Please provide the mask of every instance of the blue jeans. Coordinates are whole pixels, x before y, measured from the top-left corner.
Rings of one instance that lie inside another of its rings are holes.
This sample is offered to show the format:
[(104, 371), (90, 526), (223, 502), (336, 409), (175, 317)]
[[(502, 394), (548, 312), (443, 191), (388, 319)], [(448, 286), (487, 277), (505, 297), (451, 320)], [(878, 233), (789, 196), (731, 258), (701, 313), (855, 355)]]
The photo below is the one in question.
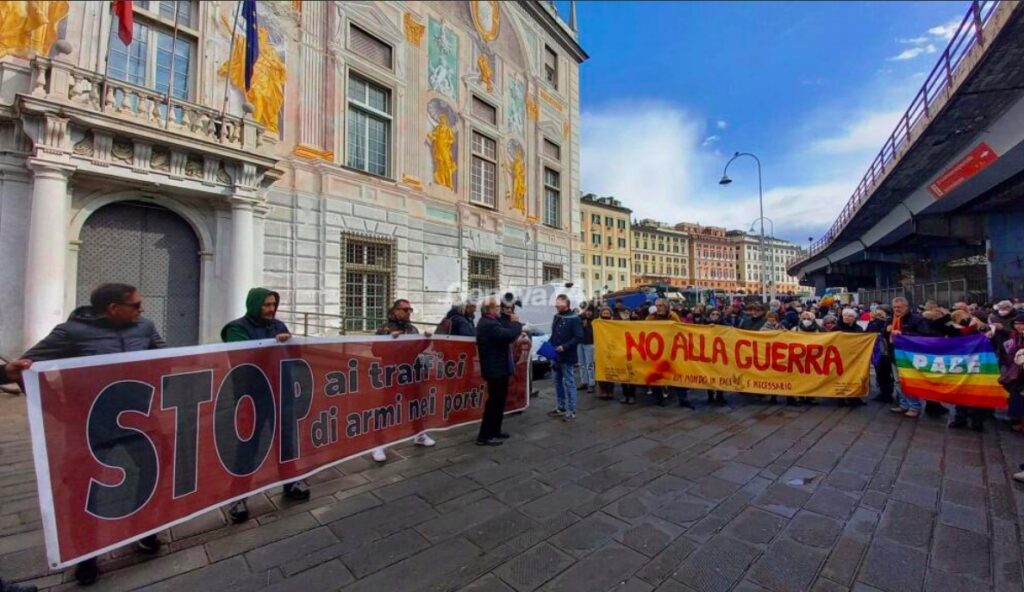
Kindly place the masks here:
[(921, 412), (923, 405), (922, 401), (918, 398), (905, 395), (899, 382), (898, 371), (895, 367), (893, 369), (895, 374), (894, 389), (896, 393), (899, 406), (909, 410)]
[(553, 367), (556, 393), (556, 403), (557, 409), (565, 411), (569, 413), (575, 413), (577, 395), (574, 372), (576, 365), (558, 364)]
[(590, 386), (595, 384), (595, 376), (594, 359), (595, 348), (594, 344), (580, 344), (577, 346), (579, 359), (580, 375), (580, 381), (585, 386)]

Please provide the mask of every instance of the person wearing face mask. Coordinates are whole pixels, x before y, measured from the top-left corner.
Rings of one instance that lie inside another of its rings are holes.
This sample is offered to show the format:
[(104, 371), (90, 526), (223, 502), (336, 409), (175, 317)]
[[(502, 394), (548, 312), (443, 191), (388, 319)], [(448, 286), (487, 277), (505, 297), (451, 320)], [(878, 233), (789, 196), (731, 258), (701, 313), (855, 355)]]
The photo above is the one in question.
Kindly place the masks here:
[[(802, 333), (817, 333), (821, 330), (814, 316), (814, 312), (809, 311), (800, 312), (798, 324), (790, 331)], [(814, 397), (786, 397), (786, 404), (795, 406), (804, 405), (814, 405), (818, 403)]]
[(749, 305), (746, 309), (746, 316), (740, 320), (738, 327), (739, 329), (755, 331), (760, 331), (766, 320), (766, 313), (765, 306), (760, 303), (756, 303)]
[(888, 315), (884, 309), (876, 307), (871, 313), (871, 319), (868, 324), (866, 332), (875, 333), (881, 335), (877, 342), (878, 353), (877, 360), (874, 364), (876, 383), (880, 393), (873, 399), (883, 403), (891, 403), (893, 399), (894, 380), (892, 368), (893, 363), (891, 346), (885, 338), (885, 333), (888, 322)]

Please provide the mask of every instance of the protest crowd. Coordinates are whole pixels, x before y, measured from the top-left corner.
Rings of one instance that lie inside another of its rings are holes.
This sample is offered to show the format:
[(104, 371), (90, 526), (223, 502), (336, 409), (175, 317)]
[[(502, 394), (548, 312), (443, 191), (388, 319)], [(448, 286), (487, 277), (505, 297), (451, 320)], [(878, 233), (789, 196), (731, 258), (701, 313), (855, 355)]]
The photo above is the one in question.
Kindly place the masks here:
[[(633, 310), (614, 300), (574, 303), (561, 294), (555, 299), (551, 332), (541, 353), (551, 357), (556, 399), (548, 415), (567, 423), (577, 419), (577, 399), (583, 392), (602, 400), (615, 400), (617, 387), (622, 405), (636, 405), (639, 396), (651, 397), (659, 407), (673, 402), (682, 408), (695, 409), (689, 390), (679, 386), (643, 385), (598, 381), (595, 370), (594, 322), (598, 319), (616, 323), (650, 321), (719, 326), (745, 331), (821, 333), (825, 332), (878, 333), (872, 362), (877, 392), (874, 400), (891, 405), (891, 412), (908, 419), (951, 413), (944, 404), (912, 397), (900, 389), (893, 345), (894, 336), (952, 337), (981, 334), (990, 339), (1000, 365), (1000, 383), (1009, 392), (1006, 420), (1015, 431), (1024, 431), (1024, 304), (1017, 300), (986, 304), (956, 302), (949, 311), (930, 301), (914, 309), (906, 299), (896, 298), (892, 302), (844, 305), (832, 301), (804, 302), (787, 296), (767, 303), (738, 301), (689, 307), (663, 298)], [(493, 297), (457, 303), (437, 327), (418, 329), (412, 318), (414, 311), (408, 300), (395, 300), (378, 335), (395, 337), (440, 334), (475, 338), (481, 375), (487, 384), (487, 399), (475, 444), (499, 447), (510, 436), (502, 427), (515, 350), (528, 340), (525, 324), (518, 318), (514, 299)], [(136, 288), (122, 284), (104, 284), (92, 292), (90, 304), (76, 309), (68, 320), (4, 369), (7, 380), (18, 381), (33, 362), (167, 347), (151, 321), (145, 319), (142, 296)], [(269, 339), (285, 342), (291, 337), (288, 327), (276, 318), (280, 294), (263, 288), (253, 288), (245, 303), (245, 315), (226, 324), (220, 334), (224, 342)], [(947, 425), (981, 431), (994, 415), (991, 409), (955, 405)], [(96, 558), (78, 563), (74, 575), (79, 584), (90, 585), (100, 576)], [(283, 485), (286, 498), (302, 501), (310, 498), (310, 487), (302, 480)], [(156, 554), (162, 545), (157, 535), (149, 535), (136, 542), (141, 553)], [(227, 514), (237, 523), (249, 518), (245, 499), (232, 503)], [(825, 400), (806, 396), (782, 396), (788, 406), (825, 404)], [(708, 406), (727, 406), (726, 391), (707, 389)], [(856, 407), (865, 404), (860, 397), (833, 398), (838, 405)], [(35, 587), (0, 583), (2, 592), (26, 592)], [(435, 441), (424, 432), (414, 438), (415, 445), (431, 447)], [(387, 457), (383, 447), (371, 451), (373, 460), (385, 462)], [(730, 394), (734, 396), (761, 396), (770, 404), (779, 403), (778, 396)], [(1024, 470), (1013, 477), (1024, 482)]]

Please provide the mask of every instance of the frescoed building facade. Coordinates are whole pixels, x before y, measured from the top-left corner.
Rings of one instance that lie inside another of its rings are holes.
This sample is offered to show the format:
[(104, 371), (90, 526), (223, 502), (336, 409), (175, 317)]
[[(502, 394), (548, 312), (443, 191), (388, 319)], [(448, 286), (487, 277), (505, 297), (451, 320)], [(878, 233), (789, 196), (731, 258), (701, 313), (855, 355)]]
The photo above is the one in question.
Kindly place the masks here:
[(548, 2), (306, 1), (257, 2), (259, 51), (246, 91), (245, 28), (234, 2), (135, 0), (131, 43), (123, 43), (108, 1), (4, 2), (6, 30), (0, 42), (0, 266), (6, 280), (0, 284), (0, 354), (14, 355), (62, 320), (102, 281), (124, 281), (141, 287), (147, 314), (174, 345), (216, 341), (223, 322), (241, 314), (247, 288), (260, 284), (282, 293), (282, 318), (313, 333), (373, 330), (394, 298), (409, 298), (421, 321), (437, 321), (459, 290), (510, 288), (538, 284), (551, 275), (579, 276), (579, 65), (586, 57), (573, 30)]

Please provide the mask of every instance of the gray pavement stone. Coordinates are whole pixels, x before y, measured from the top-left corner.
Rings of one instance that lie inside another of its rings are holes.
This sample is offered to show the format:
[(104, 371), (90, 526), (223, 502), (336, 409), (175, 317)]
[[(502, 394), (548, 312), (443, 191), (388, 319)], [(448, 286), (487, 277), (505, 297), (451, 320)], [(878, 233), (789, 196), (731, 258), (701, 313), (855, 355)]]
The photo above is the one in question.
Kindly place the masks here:
[(696, 543), (684, 537), (679, 537), (638, 571), (636, 576), (653, 585), (658, 585), (665, 581), (692, 552), (698, 547)]
[(326, 527), (321, 527), (306, 531), (291, 537), (253, 549), (245, 554), (245, 558), (251, 569), (255, 572), (262, 572), (296, 560), (324, 548), (339, 542), (336, 536)]
[(923, 584), (927, 559), (927, 554), (923, 551), (902, 545), (877, 537), (871, 544), (858, 576), (858, 580), (885, 592), (905, 592), (909, 590), (920, 590)]
[(546, 542), (536, 546), (508, 561), (493, 571), (503, 581), (519, 592), (528, 592), (536, 589), (552, 578), (574, 562), (573, 558)]
[(514, 482), (503, 481), (490, 486), (490, 490), (494, 492), (496, 498), (503, 503), (515, 507), (533, 500), (552, 491), (552, 487), (535, 478), (514, 478), (509, 480)]
[(521, 511), (534, 519), (543, 520), (570, 510), (577, 506), (589, 501), (595, 497), (595, 493), (576, 484), (570, 484), (565, 486), (558, 487), (553, 491), (521, 507)]
[(857, 505), (857, 499), (852, 495), (824, 485), (813, 494), (805, 505), (805, 509), (841, 520), (846, 520), (852, 515)]
[(886, 509), (883, 513), (879, 530), (879, 534), (899, 543), (913, 547), (926, 548), (930, 540), (933, 526), (934, 514), (922, 508), (897, 500), (888, 502)]
[(347, 592), (377, 592), (381, 590), (415, 590), (428, 588), (432, 584), (439, 581), (480, 555), (480, 551), (476, 546), (462, 538), (455, 538), (442, 544), (434, 545), (415, 555), (361, 579), (343, 589)]
[[(175, 572), (174, 577), (140, 588), (148, 592), (176, 592), (194, 590), (216, 590), (226, 592), (244, 592), (262, 588), (272, 583), (273, 577), (270, 573), (254, 574), (250, 572), (242, 556), (234, 556), (229, 559), (211, 564), (196, 570), (187, 572)], [(121, 578), (122, 569), (115, 574), (104, 574), (98, 585)], [(147, 564), (142, 562), (138, 567), (143, 570)], [(193, 548), (201, 551), (201, 546)]]
[(550, 592), (588, 592), (596, 590), (608, 590), (620, 582), (627, 581), (647, 561), (646, 557), (628, 548), (612, 543), (593, 553), (570, 567), (543, 588)]
[(643, 522), (631, 527), (615, 536), (616, 540), (629, 547), (649, 557), (653, 557), (662, 551), (683, 532), (684, 528), (652, 516), (646, 518)]
[(689, 488), (689, 492), (711, 501), (720, 501), (728, 497), (737, 491), (741, 486), (734, 482), (724, 480), (711, 475), (701, 479), (695, 484)]
[[(986, 583), (966, 576), (933, 570), (929, 570), (927, 576), (924, 588), (925, 592), (987, 592), (991, 590), (990, 586)], [(995, 590), (1002, 590), (999, 587)]]
[(716, 592), (730, 590), (740, 578), (759, 553), (759, 548), (724, 534), (713, 538), (690, 555), (672, 576), (676, 580), (699, 592)]
[(372, 493), (368, 492), (345, 498), (345, 499), (329, 505), (311, 510), (311, 514), (322, 524), (327, 524), (358, 513), (371, 508), (381, 505), (382, 501)]
[(503, 582), (495, 574), (488, 574), (462, 589), (462, 592), (513, 592), (513, 588), (510, 587)]
[(345, 550), (341, 555), (342, 561), (358, 579), (413, 555), (429, 547), (430, 543), (413, 529), (407, 529), (384, 538)]
[(760, 471), (759, 467), (752, 466), (743, 464), (739, 462), (730, 462), (710, 474), (714, 477), (740, 485), (743, 485), (755, 477)]
[(658, 517), (680, 525), (687, 525), (698, 520), (707, 515), (711, 508), (704, 500), (690, 496), (685, 496), (663, 504), (655, 509), (652, 514)]
[(206, 546), (206, 551), (211, 562), (217, 562), (233, 555), (239, 554), (315, 528), (319, 525), (310, 514), (304, 513), (281, 519), (261, 527), (246, 530), (208, 542)]
[(629, 524), (613, 517), (602, 513), (596, 513), (585, 518), (551, 538), (550, 542), (568, 554), (581, 557), (597, 549), (621, 532), (629, 528)]
[(792, 520), (785, 532), (792, 539), (805, 545), (822, 548), (830, 548), (838, 537), (842, 529), (842, 524), (832, 519), (806, 511), (801, 511)]
[(990, 543), (988, 537), (974, 532), (966, 531), (940, 524), (936, 527), (934, 548), (931, 562), (931, 566), (940, 571), (969, 576), (980, 580), (991, 581), (990, 568)]
[(417, 530), (430, 541), (435, 543), (453, 536), (484, 522), (505, 511), (509, 508), (492, 498), (484, 498), (466, 506), (453, 510), (417, 526)]
[(822, 570), (822, 575), (847, 587), (852, 583), (868, 545), (865, 541), (843, 535), (833, 548)]
[(337, 590), (354, 580), (353, 576), (340, 561), (332, 560), (278, 582), (264, 589), (264, 592), (309, 592), (315, 590)]
[(811, 493), (787, 484), (776, 484), (771, 486), (753, 502), (754, 505), (791, 519), (811, 497)]
[(989, 534), (987, 516), (983, 509), (974, 508), (963, 506), (949, 502), (940, 502), (940, 509), (938, 521), (943, 524), (964, 530), (968, 530), (976, 532), (984, 536)]
[(758, 545), (765, 545), (775, 537), (787, 524), (787, 520), (777, 515), (756, 508), (748, 507), (726, 527), (725, 532), (741, 540)]
[(785, 539), (779, 539), (770, 544), (766, 552), (758, 561), (751, 571), (751, 579), (774, 591), (781, 592), (801, 592), (808, 589), (826, 555), (824, 551)]
[(117, 572), (117, 577), (103, 577), (89, 590), (98, 590), (102, 592), (123, 592), (147, 586), (170, 578), (174, 576), (196, 570), (208, 564), (206, 554), (201, 547), (197, 546), (180, 552), (162, 556), (130, 566)]
[(464, 534), (466, 538), (485, 551), (490, 551), (513, 538), (538, 527), (538, 522), (517, 511), (512, 510), (503, 513), (493, 518), (468, 529)]

